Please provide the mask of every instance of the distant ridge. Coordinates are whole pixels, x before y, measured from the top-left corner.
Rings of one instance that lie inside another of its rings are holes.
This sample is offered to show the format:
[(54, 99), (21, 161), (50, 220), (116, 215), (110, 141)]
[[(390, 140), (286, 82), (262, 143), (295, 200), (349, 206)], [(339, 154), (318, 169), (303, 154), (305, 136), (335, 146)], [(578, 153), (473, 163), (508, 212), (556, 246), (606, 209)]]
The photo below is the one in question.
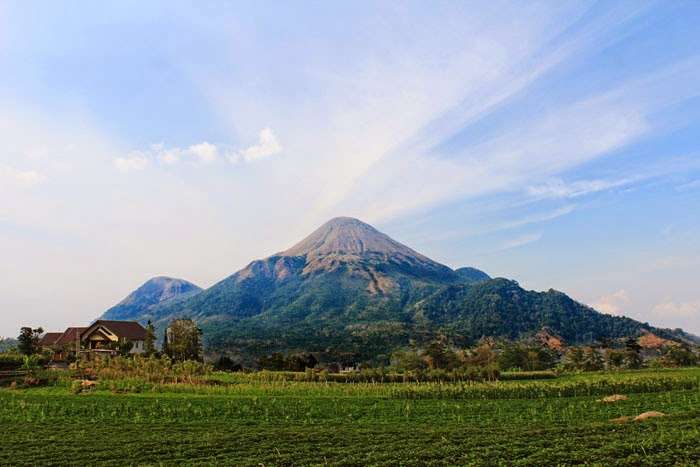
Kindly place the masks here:
[(101, 319), (108, 320), (138, 320), (140, 316), (144, 315), (155, 306), (168, 303), (172, 303), (189, 297), (203, 290), (194, 284), (185, 280), (181, 279), (166, 277), (156, 277), (149, 280), (130, 294), (118, 304), (110, 309), (102, 315)]
[(689, 338), (680, 330), (659, 329), (631, 319), (604, 315), (557, 291), (538, 292), (524, 290), (514, 281), (502, 278), (493, 279), (481, 270), (467, 267), (454, 270), (415, 251), (358, 219), (339, 217), (327, 222), (289, 249), (250, 264), (204, 291), (188, 282), (169, 278), (153, 278), (102, 317), (108, 319), (152, 320), (160, 328), (176, 317), (192, 317), (203, 329), (208, 352), (232, 355), (242, 361), (253, 362), (261, 356), (273, 352), (314, 352), (320, 360), (333, 360), (349, 354), (385, 363), (394, 348), (422, 344), (435, 339), (447, 340), (459, 345), (471, 345), (483, 336), (528, 340), (544, 329), (554, 332), (569, 344), (650, 334), (680, 342), (688, 342)]

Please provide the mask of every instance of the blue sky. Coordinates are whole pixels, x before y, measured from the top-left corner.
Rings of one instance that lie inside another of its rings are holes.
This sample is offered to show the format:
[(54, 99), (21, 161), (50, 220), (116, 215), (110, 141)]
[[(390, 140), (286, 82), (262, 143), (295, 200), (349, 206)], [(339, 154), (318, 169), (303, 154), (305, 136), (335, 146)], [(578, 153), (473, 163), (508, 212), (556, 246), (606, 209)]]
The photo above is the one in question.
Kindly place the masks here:
[(16, 336), (21, 325), (58, 329), (86, 324), (152, 276), (174, 275), (207, 287), (256, 259), (286, 249), (331, 217), (356, 216), (413, 248), (452, 267), (473, 266), (536, 290), (559, 289), (601, 311), (700, 334), (700, 30), (700, 3), (693, 1), (655, 2), (89, 2), (16, 2), (0, 2), (0, 308), (0, 335)]

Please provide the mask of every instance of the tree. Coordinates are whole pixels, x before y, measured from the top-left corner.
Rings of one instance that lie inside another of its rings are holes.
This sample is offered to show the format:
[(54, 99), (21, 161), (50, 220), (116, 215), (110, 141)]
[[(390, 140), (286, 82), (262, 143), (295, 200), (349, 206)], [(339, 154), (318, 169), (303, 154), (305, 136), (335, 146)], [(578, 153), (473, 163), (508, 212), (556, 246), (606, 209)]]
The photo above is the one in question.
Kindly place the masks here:
[(579, 347), (570, 347), (567, 352), (563, 364), (564, 368), (569, 371), (573, 370), (582, 369), (585, 363), (585, 353), (583, 348)]
[(124, 357), (129, 356), (130, 351), (134, 348), (134, 343), (130, 340), (126, 339), (122, 337), (116, 342), (111, 343), (108, 348), (109, 348), (118, 352), (120, 356)]
[(695, 364), (696, 360), (695, 356), (686, 346), (679, 344), (675, 345), (671, 345), (664, 357), (664, 358), (670, 365), (675, 366), (691, 366)]
[(234, 364), (233, 360), (230, 357), (226, 356), (221, 356), (215, 364), (214, 367), (216, 370), (223, 371), (232, 371)]
[(526, 362), (527, 358), (527, 352), (525, 348), (519, 345), (514, 344), (506, 346), (498, 357), (499, 367), (505, 370), (524, 370), (527, 366)]
[(168, 340), (168, 331), (167, 327), (164, 331), (162, 349), (163, 354), (169, 356), (171, 355), (170, 350), (170, 348)]
[(637, 369), (641, 367), (643, 361), (640, 353), (642, 348), (638, 343), (637, 339), (630, 337), (625, 342), (624, 359), (628, 369)]
[(421, 370), (427, 368), (427, 364), (415, 350), (410, 350), (406, 351), (402, 349), (397, 349), (391, 354), (390, 361), (391, 365), (399, 371), (404, 371)]
[[(201, 360), (201, 329), (196, 325), (192, 319), (174, 319), (166, 329), (164, 345), (164, 352), (170, 357), (177, 361), (192, 360)], [(167, 348), (165, 346), (167, 341)]]
[(513, 369), (529, 371), (541, 371), (551, 369), (554, 365), (558, 357), (555, 351), (546, 346), (530, 346), (526, 347), (514, 344), (505, 347), (497, 359), (500, 368), (507, 370)]
[(147, 326), (147, 333), (145, 341), (145, 351), (146, 355), (151, 356), (154, 352), (154, 344), (156, 336), (155, 333), (155, 328), (152, 322), (148, 319)]
[(584, 359), (583, 366), (586, 371), (596, 371), (604, 369), (604, 359), (597, 347), (591, 346), (586, 346), (584, 352)]
[(35, 329), (28, 327), (21, 327), (20, 334), (18, 337), (18, 349), (20, 353), (27, 355), (32, 355), (40, 352), (39, 345), (40, 335), (44, 332), (43, 328), (39, 327)]
[(618, 369), (622, 367), (624, 363), (625, 356), (623, 352), (610, 348), (605, 348), (605, 356), (608, 368), (609, 369)]

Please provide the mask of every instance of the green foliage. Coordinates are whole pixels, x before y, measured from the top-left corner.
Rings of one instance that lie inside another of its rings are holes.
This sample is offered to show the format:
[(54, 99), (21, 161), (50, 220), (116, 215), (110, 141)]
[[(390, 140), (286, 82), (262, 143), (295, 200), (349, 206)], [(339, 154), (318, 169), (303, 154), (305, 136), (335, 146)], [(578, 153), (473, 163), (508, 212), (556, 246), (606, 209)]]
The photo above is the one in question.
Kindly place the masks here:
[(13, 371), (19, 369), (23, 364), (25, 355), (17, 352), (5, 352), (0, 354), (0, 371)]
[(527, 346), (512, 344), (505, 346), (505, 347), (498, 357), (498, 362), (501, 369), (517, 369), (523, 371), (533, 372), (549, 370), (555, 367), (559, 357), (558, 353), (548, 347), (542, 346)]
[(260, 359), (258, 363), (259, 368), (266, 370), (299, 372), (314, 368), (318, 362), (312, 354), (298, 354), (286, 356), (278, 352), (277, 352), (267, 356), (265, 356)]
[(399, 372), (403, 372), (427, 369), (428, 365), (427, 363), (415, 349), (409, 350), (397, 349), (391, 354), (390, 365)]
[(24, 355), (23, 359), (23, 363), (21, 369), (26, 371), (33, 372), (41, 369), (42, 361), (41, 356), (36, 354), (32, 354), (30, 355)]
[(642, 347), (638, 344), (637, 339), (630, 337), (625, 342), (624, 360), (625, 364), (628, 369), (637, 369), (642, 366), (643, 360), (640, 352)]
[(144, 345), (145, 349), (145, 354), (148, 356), (152, 355), (155, 351), (155, 340), (156, 336), (155, 331), (155, 327), (151, 320), (148, 320), (146, 328), (147, 329), (147, 333)]
[(666, 363), (671, 366), (681, 367), (686, 366), (692, 366), (696, 364), (698, 360), (696, 356), (687, 346), (681, 345), (672, 345), (667, 350), (663, 358)]
[(107, 347), (112, 350), (116, 350), (119, 355), (123, 357), (127, 357), (134, 346), (134, 342), (124, 338), (120, 338), (117, 342), (113, 342)]
[(177, 361), (194, 360), (201, 360), (201, 338), (202, 332), (192, 319), (174, 319), (165, 330), (166, 335), (163, 352), (170, 357)]
[(39, 343), (40, 337), (44, 330), (40, 327), (33, 329), (30, 327), (22, 327), (19, 335), (17, 339), (19, 352), (25, 355), (30, 355), (39, 353)]

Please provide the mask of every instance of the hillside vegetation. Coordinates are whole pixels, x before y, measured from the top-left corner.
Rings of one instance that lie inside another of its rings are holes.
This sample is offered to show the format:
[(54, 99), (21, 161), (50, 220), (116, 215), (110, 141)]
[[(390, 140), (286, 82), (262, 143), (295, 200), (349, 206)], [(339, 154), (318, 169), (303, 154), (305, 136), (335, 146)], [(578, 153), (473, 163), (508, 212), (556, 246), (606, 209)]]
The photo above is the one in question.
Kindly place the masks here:
[(153, 321), (161, 330), (174, 318), (193, 318), (203, 330), (205, 345), (210, 353), (227, 354), (244, 361), (253, 361), (272, 352), (314, 352), (321, 359), (338, 359), (349, 352), (364, 360), (386, 358), (396, 347), (421, 346), (437, 338), (461, 346), (472, 345), (482, 337), (517, 339), (532, 337), (545, 327), (572, 344), (627, 337), (638, 337), (644, 332), (680, 342), (689, 340), (682, 332), (660, 329), (626, 318), (603, 315), (557, 291), (538, 292), (524, 290), (514, 281), (501, 278), (492, 279), (485, 273), (473, 268), (452, 269), (426, 257), (362, 222), (351, 218), (336, 218), (328, 222), (293, 247), (264, 259), (258, 260), (204, 291), (180, 286), (181, 293), (162, 295), (162, 284), (146, 284), (104, 316)]

